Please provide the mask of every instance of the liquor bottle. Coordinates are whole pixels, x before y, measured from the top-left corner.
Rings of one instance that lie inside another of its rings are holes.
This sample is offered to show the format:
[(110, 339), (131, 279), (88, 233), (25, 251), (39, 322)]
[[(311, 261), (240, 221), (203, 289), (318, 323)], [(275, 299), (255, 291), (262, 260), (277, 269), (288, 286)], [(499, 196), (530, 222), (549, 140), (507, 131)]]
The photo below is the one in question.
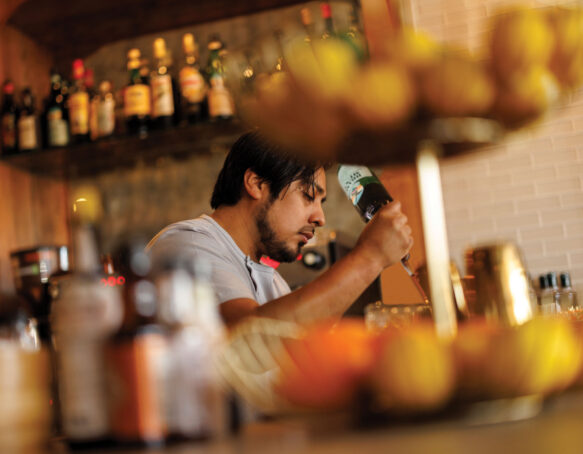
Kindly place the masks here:
[(220, 381), (214, 360), (225, 334), (216, 303), (216, 296), (209, 282), (210, 270), (208, 264), (173, 255), (157, 259), (155, 281), (159, 296), (159, 318), (169, 329), (169, 348), (167, 365), (166, 398), (166, 413), (170, 438), (178, 439), (199, 439), (224, 434), (228, 427), (227, 403), (225, 394), (220, 386)]
[(324, 31), (321, 38), (325, 40), (333, 37), (336, 35), (334, 29), (332, 18), (330, 3), (326, 2), (322, 2), (320, 6), (321, 8), (321, 16), (324, 21)]
[(89, 132), (90, 99), (85, 84), (85, 69), (83, 60), (77, 58), (73, 63), (73, 86), (70, 91), (68, 101), (71, 137), (72, 142), (77, 143), (81, 143), (89, 141), (90, 137)]
[(9, 80), (5, 80), (3, 87), (3, 92), (4, 98), (1, 113), (1, 153), (6, 154), (14, 153), (18, 150), (17, 137), (17, 133), (18, 109), (14, 99), (14, 84)]
[(143, 71), (145, 67), (140, 60), (142, 55), (139, 49), (133, 48), (128, 53), (128, 60), (127, 67), (129, 75), (129, 82), (124, 91), (124, 113), (126, 121), (126, 129), (129, 134), (137, 134), (142, 137), (147, 135), (151, 111), (151, 92)]
[(27, 86), (22, 93), (22, 106), (17, 124), (18, 134), (18, 147), (20, 151), (30, 151), (38, 149), (40, 146), (40, 126), (39, 121), (34, 104), (34, 98), (30, 89)]
[(314, 26), (310, 9), (307, 7), (303, 7), (300, 12), (301, 21), (305, 31), (304, 41), (308, 43), (312, 42), (314, 35), (315, 37), (314, 30)]
[(89, 96), (89, 132), (90, 140), (93, 141), (97, 140), (99, 136), (98, 125), (98, 115), (99, 95), (95, 88), (94, 71), (90, 67), (85, 70), (84, 83)]
[(234, 103), (230, 92), (225, 84), (225, 80), (224, 69), (222, 60), (223, 50), (223, 44), (218, 37), (212, 37), (208, 45), (209, 55), (207, 71), (209, 81), (208, 104), (209, 116), (211, 121), (232, 119), (234, 115)]
[(152, 123), (155, 128), (162, 129), (172, 126), (175, 112), (173, 85), (172, 77), (170, 73), (170, 59), (164, 38), (156, 38), (153, 44), (153, 52), (155, 64), (155, 68), (150, 77), (150, 81), (152, 97)]
[(206, 119), (208, 113), (207, 98), (207, 85), (200, 71), (199, 63), (198, 46), (192, 33), (185, 33), (182, 38), (182, 46), (185, 59), (184, 64), (179, 73), (179, 79), (181, 98), (181, 117), (190, 123), (194, 123), (202, 121)]
[(68, 443), (74, 447), (88, 447), (107, 443), (110, 433), (110, 427), (107, 404), (107, 384), (103, 352), (106, 340), (119, 327), (122, 317), (122, 308), (119, 294), (115, 288), (103, 286), (101, 282), (102, 275), (94, 226), (100, 203), (96, 191), (80, 192), (75, 201), (75, 211), (73, 240), (75, 261), (73, 271), (69, 276), (62, 276), (58, 281), (58, 294), (52, 303), (51, 324), (54, 335), (54, 346), (57, 357), (58, 381), (62, 429)]
[[(540, 310), (541, 314), (545, 315), (554, 314), (560, 312), (559, 300), (556, 295), (557, 293), (553, 287), (551, 280), (550, 272), (549, 274), (539, 276), (539, 286), (540, 290), (539, 299)], [(556, 274), (555, 276), (555, 285), (556, 283)]]
[(567, 271), (559, 274), (561, 288), (560, 291), (560, 304), (562, 311), (566, 311), (576, 309), (578, 308), (577, 295), (575, 290), (571, 286), (571, 280), (570, 275)]
[(51, 75), (51, 89), (45, 110), (44, 121), (46, 125), (46, 144), (49, 148), (67, 146), (69, 143), (69, 134), (68, 113), (65, 104), (65, 100), (62, 91), (62, 76), (54, 69)]
[(111, 381), (111, 388), (114, 393), (110, 402), (110, 414), (113, 438), (120, 444), (137, 444), (149, 446), (158, 446), (163, 444), (166, 438), (167, 428), (165, 415), (164, 386), (165, 363), (167, 359), (167, 333), (157, 321), (158, 299), (155, 285), (150, 278), (151, 261), (144, 249), (145, 244), (138, 240), (132, 240), (119, 247), (115, 254), (115, 260), (125, 280), (122, 292), (124, 312), (122, 324), (117, 332), (109, 339), (105, 352), (108, 371)]
[(367, 51), (366, 42), (361, 28), (359, 10), (358, 0), (352, 0), (349, 15), (349, 25), (346, 31), (345, 31), (338, 36), (345, 41), (351, 46), (360, 62), (367, 59)]
[(115, 109), (116, 105), (113, 93), (112, 92), (112, 85), (110, 81), (105, 80), (100, 83), (97, 108), (97, 125), (98, 137), (101, 138), (112, 136), (115, 130)]

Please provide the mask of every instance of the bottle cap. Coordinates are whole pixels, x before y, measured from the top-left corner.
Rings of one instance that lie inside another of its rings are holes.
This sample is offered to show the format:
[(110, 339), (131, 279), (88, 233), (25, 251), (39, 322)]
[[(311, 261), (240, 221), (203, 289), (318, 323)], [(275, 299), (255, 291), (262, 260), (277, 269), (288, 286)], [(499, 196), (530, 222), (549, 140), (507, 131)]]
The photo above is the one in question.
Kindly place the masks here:
[(550, 287), (555, 288), (558, 286), (556, 272), (551, 272), (547, 273), (547, 279), (550, 286)]
[(159, 59), (161, 59), (165, 57), (167, 53), (166, 43), (164, 39), (162, 38), (158, 38), (154, 40), (153, 45), (153, 50), (154, 58)]
[(14, 93), (14, 84), (12, 81), (8, 80), (6, 80), (3, 87), (4, 94), (9, 95)]
[(85, 71), (84, 77), (87, 88), (92, 88), (94, 85), (94, 73), (93, 69), (87, 68)]
[(100, 83), (99, 88), (100, 92), (105, 93), (111, 92), (112, 90), (112, 84), (109, 80), (105, 80)]
[(196, 44), (195, 42), (194, 35), (191, 33), (187, 33), (183, 35), (182, 41), (183, 49), (184, 53), (190, 53), (195, 52), (196, 48)]
[(140, 50), (136, 48), (133, 48), (128, 51), (127, 58), (130, 60), (135, 60), (135, 59), (139, 60), (141, 56), (141, 54)]
[(541, 290), (543, 290), (549, 287), (548, 276), (546, 275), (540, 275), (539, 278), (539, 286)]
[(560, 283), (563, 288), (571, 287), (571, 282), (570, 275), (568, 272), (564, 272), (560, 274)]
[(321, 3), (321, 14), (324, 19), (331, 18), (331, 8), (329, 3), (327, 2), (323, 2), (325, 3)]
[(222, 47), (222, 43), (218, 37), (219, 36), (213, 35), (213, 37), (212, 35), (208, 44), (208, 49), (212, 51), (213, 50), (217, 50), (221, 48)]
[(73, 78), (76, 80), (82, 79), (85, 73), (84, 64), (84, 63), (82, 59), (75, 59), (73, 62), (72, 66), (73, 70)]
[(312, 23), (312, 18), (310, 9), (306, 7), (305, 7), (300, 10), (300, 15), (302, 24), (305, 26), (311, 25)]

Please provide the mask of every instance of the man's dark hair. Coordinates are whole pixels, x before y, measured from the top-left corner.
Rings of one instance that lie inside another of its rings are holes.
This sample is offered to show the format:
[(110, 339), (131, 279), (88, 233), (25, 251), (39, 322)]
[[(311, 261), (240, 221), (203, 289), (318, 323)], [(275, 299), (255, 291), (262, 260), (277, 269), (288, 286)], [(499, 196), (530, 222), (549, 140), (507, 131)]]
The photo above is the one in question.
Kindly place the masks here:
[(211, 199), (211, 207), (215, 209), (222, 205), (233, 206), (241, 199), (244, 181), (244, 174), (248, 168), (259, 176), (262, 182), (267, 183), (273, 200), (294, 181), (298, 180), (309, 186), (314, 186), (314, 173), (321, 167), (327, 167), (319, 163), (307, 163), (297, 159), (277, 146), (263, 138), (258, 131), (251, 131), (241, 136), (230, 149), (216, 182)]

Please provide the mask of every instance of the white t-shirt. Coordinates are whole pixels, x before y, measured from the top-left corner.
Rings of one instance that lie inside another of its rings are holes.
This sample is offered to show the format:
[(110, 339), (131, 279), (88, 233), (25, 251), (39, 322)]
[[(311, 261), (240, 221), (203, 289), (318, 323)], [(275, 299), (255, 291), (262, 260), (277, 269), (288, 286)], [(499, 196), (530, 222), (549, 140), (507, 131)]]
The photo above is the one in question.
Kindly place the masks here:
[(158, 233), (150, 242), (147, 247), (154, 261), (159, 257), (175, 253), (181, 256), (190, 256), (194, 259), (203, 261), (211, 266), (211, 284), (215, 291), (219, 303), (238, 298), (250, 298), (262, 304), (282, 296), (290, 292), (289, 286), (277, 271), (271, 267), (254, 261), (248, 256), (244, 254), (231, 237), (214, 219), (207, 215), (201, 215), (200, 217), (171, 224)]

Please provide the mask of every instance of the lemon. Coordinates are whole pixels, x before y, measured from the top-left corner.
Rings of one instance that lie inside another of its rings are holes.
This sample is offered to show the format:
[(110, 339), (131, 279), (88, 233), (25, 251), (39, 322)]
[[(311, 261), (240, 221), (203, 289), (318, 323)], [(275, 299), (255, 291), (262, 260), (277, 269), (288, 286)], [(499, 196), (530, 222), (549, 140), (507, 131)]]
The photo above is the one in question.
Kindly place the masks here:
[(504, 81), (517, 71), (525, 71), (533, 67), (547, 64), (550, 58), (554, 43), (554, 34), (544, 15), (540, 10), (524, 8), (517, 8), (498, 16), (494, 20), (491, 39), (491, 55), (493, 66), (498, 76)]
[(416, 95), (412, 76), (402, 67), (392, 63), (371, 63), (360, 72), (353, 86), (353, 90), (349, 94), (349, 108), (356, 119), (362, 126), (371, 128), (394, 127), (408, 119), (416, 106)]
[(550, 68), (561, 84), (566, 89), (575, 88), (583, 83), (583, 9), (579, 8), (575, 8), (555, 7), (550, 10), (548, 15), (550, 24), (555, 35), (556, 39), (550, 62)]
[(427, 34), (409, 27), (404, 27), (398, 31), (396, 35), (389, 40), (387, 45), (388, 49), (388, 54), (391, 60), (401, 64), (414, 71), (418, 71), (427, 67), (438, 59), (441, 52), (441, 46)]
[(542, 115), (558, 98), (560, 92), (557, 80), (547, 68), (540, 66), (525, 72), (515, 73), (505, 84), (501, 86), (493, 108), (493, 115), (509, 127), (516, 127), (533, 120)]
[(421, 99), (424, 106), (433, 113), (440, 116), (464, 116), (481, 115), (489, 110), (494, 100), (495, 94), (495, 86), (491, 76), (484, 66), (472, 60), (449, 56), (445, 56), (424, 71), (421, 80)]

